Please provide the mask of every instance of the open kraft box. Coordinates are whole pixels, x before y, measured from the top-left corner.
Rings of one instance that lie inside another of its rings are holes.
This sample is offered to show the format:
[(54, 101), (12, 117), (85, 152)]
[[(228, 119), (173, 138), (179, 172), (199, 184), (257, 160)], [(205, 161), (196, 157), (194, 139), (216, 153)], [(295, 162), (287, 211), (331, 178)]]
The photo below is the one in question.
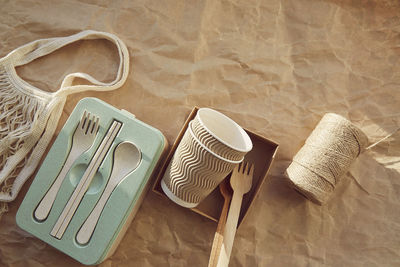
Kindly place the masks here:
[[(246, 155), (244, 160), (254, 164), (255, 168), (251, 191), (244, 195), (239, 218), (238, 227), (239, 227), (260, 190), (261, 186), (266, 178), (278, 149), (278, 144), (266, 138), (245, 129), (253, 143), (253, 149), (248, 153)], [(218, 186), (213, 192), (196, 207), (191, 209), (191, 210), (216, 222), (218, 222), (224, 201)], [(160, 183), (169, 164), (187, 128), (190, 121), (193, 120), (196, 115), (199, 108), (198, 107), (194, 107), (184, 124), (174, 143), (160, 168), (153, 187), (153, 191), (169, 200), (162, 190)]]

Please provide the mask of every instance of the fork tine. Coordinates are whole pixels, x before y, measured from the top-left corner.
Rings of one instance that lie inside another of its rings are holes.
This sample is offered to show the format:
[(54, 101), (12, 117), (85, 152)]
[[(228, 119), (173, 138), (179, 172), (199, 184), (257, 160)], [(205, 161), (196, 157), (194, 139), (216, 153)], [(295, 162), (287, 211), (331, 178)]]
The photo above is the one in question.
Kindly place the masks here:
[(99, 126), (99, 117), (94, 117), (95, 121), (92, 128), (91, 133), (92, 134), (96, 134), (98, 130)]
[(90, 134), (93, 134), (95, 129), (97, 126), (97, 119), (99, 119), (95, 116), (94, 115), (93, 120), (92, 126), (90, 130)]
[(87, 114), (83, 127), (83, 129), (86, 135), (87, 131), (87, 130), (90, 124), (90, 120), (91, 122), (90, 117), (91, 113), (89, 112), (87, 112)]
[(252, 177), (254, 173), (254, 164), (251, 164), (249, 170), (248, 174)]
[(86, 117), (87, 111), (85, 110), (83, 115), (82, 116), (79, 124), (79, 128), (83, 129), (86, 119)]
[(244, 165), (242, 171), (243, 174), (247, 174), (249, 165), (248, 162), (244, 162)]
[(91, 122), (88, 128), (88, 134), (92, 134), (93, 130), (93, 129), (95, 126), (95, 121), (96, 117), (97, 116), (93, 115), (91, 121)]
[(93, 123), (93, 119), (90, 118), (90, 112), (88, 118), (87, 122), (88, 122), (85, 128), (85, 134), (89, 134), (88, 133), (90, 129), (90, 127)]
[(238, 165), (237, 171), (239, 174), (242, 170), (243, 163), (241, 161)]
[(97, 117), (93, 114), (91, 121), (91, 123), (88, 129), (88, 133), (90, 134), (92, 133), (95, 126), (96, 118)]

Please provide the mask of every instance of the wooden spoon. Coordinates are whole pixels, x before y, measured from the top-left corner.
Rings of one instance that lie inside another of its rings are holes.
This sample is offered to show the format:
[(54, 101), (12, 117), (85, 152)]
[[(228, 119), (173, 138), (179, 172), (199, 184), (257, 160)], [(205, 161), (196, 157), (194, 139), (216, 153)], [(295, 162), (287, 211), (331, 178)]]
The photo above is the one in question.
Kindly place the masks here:
[(217, 229), (214, 238), (208, 266), (209, 267), (213, 267), (217, 266), (218, 257), (220, 253), (223, 241), (223, 235), (224, 231), (230, 203), (232, 196), (232, 192), (229, 183), (229, 179), (225, 179), (221, 184), (220, 182), (219, 188), (221, 193), (224, 198), (224, 202), (220, 217), (218, 223)]

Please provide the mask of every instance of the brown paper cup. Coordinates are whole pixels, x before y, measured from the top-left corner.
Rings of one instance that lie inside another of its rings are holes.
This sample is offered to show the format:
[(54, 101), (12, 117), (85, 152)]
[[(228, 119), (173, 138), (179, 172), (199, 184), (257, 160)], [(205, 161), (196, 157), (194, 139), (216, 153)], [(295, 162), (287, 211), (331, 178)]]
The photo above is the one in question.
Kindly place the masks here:
[(240, 163), (243, 159), (236, 161), (229, 160), (222, 157), (211, 151), (198, 140), (194, 135), (190, 123), (169, 165), (161, 182), (161, 186), (166, 195), (174, 202), (184, 207), (192, 208), (196, 206), (217, 187), (220, 182), (232, 171), (236, 164)]

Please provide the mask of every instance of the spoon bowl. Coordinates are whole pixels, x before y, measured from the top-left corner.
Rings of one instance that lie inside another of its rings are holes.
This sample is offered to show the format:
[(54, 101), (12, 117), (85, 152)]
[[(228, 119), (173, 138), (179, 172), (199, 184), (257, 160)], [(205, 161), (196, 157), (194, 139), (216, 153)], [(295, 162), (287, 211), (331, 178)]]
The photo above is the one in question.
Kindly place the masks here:
[(109, 183), (116, 182), (120, 182), (130, 173), (137, 168), (140, 163), (141, 159), (141, 153), (137, 146), (130, 142), (122, 142), (118, 144), (114, 151), (114, 158), (112, 172), (109, 179)]

